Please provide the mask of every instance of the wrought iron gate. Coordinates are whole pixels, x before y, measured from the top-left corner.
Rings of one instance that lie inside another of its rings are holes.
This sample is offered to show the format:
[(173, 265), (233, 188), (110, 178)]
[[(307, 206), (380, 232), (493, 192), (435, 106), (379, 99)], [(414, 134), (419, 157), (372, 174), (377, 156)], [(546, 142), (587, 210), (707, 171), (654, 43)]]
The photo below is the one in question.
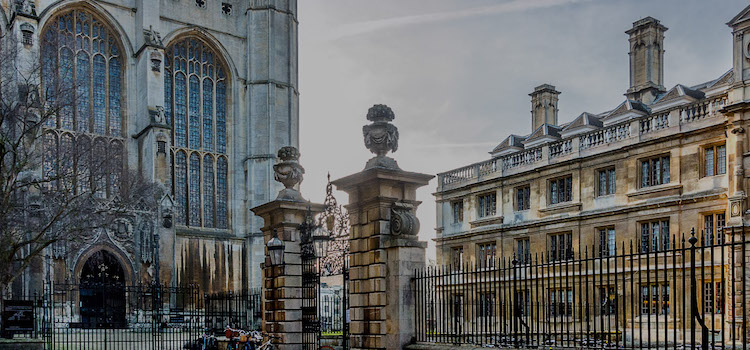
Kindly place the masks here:
[(317, 260), (314, 255), (306, 254), (303, 248), (302, 265), (302, 334), (303, 350), (318, 350), (319, 346), (319, 342), (320, 322), (318, 316), (318, 302), (320, 289), (320, 278), (316, 264)]

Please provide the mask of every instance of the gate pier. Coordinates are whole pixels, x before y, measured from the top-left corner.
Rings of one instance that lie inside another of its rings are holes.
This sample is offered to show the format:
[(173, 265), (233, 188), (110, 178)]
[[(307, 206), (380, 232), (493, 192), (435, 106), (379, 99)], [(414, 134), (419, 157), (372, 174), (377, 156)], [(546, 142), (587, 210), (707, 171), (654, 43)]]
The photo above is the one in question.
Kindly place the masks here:
[[(303, 323), (303, 303), (305, 295), (303, 288), (303, 262), (300, 227), (309, 215), (315, 215), (323, 210), (323, 205), (308, 202), (304, 200), (297, 189), (297, 185), (301, 182), (304, 169), (298, 164), (299, 152), (293, 147), (282, 147), (278, 155), (282, 161), (274, 166), (276, 180), (283, 183), (285, 187), (275, 200), (251, 209), (257, 215), (264, 219), (264, 227), (261, 228), (266, 245), (266, 256), (263, 268), (263, 303), (262, 330), (275, 337), (274, 342), (279, 350), (290, 349), (317, 349), (317, 330), (311, 342), (304, 336)], [(273, 262), (267, 244), (274, 238), (280, 240), (283, 245), (281, 262)]]
[(384, 105), (374, 105), (368, 112), (367, 119), (374, 123), (364, 127), (365, 144), (376, 156), (368, 161), (364, 171), (331, 182), (338, 188), (349, 194), (349, 203), (346, 207), (349, 213), (351, 226), (350, 235), (350, 342), (352, 349), (400, 349), (414, 340), (414, 290), (411, 284), (416, 269), (424, 269), (426, 242), (418, 241), (419, 222), (415, 215), (417, 207), (421, 202), (416, 200), (416, 189), (426, 185), (433, 175), (402, 171), (394, 160), (386, 156), (387, 152), (397, 150), (398, 130), (389, 122), (395, 118), (391, 109)]

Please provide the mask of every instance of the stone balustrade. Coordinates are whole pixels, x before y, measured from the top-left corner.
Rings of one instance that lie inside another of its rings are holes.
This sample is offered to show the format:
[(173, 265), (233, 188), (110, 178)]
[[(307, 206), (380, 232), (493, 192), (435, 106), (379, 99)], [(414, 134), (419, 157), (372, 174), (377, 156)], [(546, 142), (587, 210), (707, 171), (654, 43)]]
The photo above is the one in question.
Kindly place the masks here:
[(494, 176), (505, 176), (514, 173), (581, 156), (584, 150), (583, 156), (590, 156), (602, 152), (610, 151), (614, 147), (622, 147), (639, 142), (641, 137), (645, 135), (649, 139), (656, 137), (667, 137), (673, 134), (706, 126), (698, 121), (715, 119), (717, 123), (721, 121), (718, 117), (722, 115), (719, 111), (725, 106), (728, 97), (721, 96), (650, 115), (637, 118), (565, 139), (500, 157), (476, 163), (446, 172), (438, 174), (438, 190), (453, 188), (469, 182), (482, 180)]

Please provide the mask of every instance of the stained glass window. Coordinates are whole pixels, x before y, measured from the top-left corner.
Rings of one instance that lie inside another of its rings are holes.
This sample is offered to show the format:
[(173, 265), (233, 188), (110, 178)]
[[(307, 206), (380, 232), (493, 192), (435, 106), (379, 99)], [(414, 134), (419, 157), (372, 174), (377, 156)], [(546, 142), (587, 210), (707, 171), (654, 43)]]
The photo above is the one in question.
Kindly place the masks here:
[(228, 166), (226, 146), (227, 92), (228, 79), (225, 73), (225, 66), (217, 57), (215, 51), (199, 38), (189, 37), (178, 40), (170, 45), (166, 51), (168, 56), (165, 60), (165, 116), (173, 131), (173, 152), (178, 155), (173, 167), (177, 217), (177, 224), (199, 227), (218, 228), (228, 228)]
[(123, 69), (120, 44), (110, 27), (95, 14), (84, 9), (67, 9), (55, 15), (41, 34), (42, 85), (44, 96), (52, 108), (59, 108), (59, 112), (49, 113), (57, 117), (44, 122), (52, 138), (61, 140), (58, 148), (47, 147), (57, 160), (57, 167), (53, 169), (45, 163), (45, 174), (54, 171), (61, 180), (59, 184), (74, 192), (92, 191), (98, 196), (103, 197), (111, 194), (114, 187), (119, 187), (120, 174), (124, 166), (122, 123), (123, 118), (122, 111)]

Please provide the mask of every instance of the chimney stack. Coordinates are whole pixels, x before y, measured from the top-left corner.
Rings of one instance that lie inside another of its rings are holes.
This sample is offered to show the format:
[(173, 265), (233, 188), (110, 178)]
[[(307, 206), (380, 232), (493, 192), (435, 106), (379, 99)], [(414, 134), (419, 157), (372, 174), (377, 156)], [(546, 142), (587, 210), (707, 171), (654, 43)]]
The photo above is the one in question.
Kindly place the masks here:
[(558, 96), (560, 92), (555, 90), (555, 86), (548, 84), (543, 84), (536, 87), (533, 92), (528, 95), (531, 96), (532, 110), (531, 109), (532, 118), (532, 132), (540, 126), (544, 124), (557, 125), (558, 121)]
[(630, 66), (630, 86), (625, 95), (630, 99), (642, 102), (646, 104), (651, 104), (659, 93), (666, 91), (663, 85), (663, 60), (664, 52), (663, 48), (664, 32), (668, 29), (657, 20), (651, 17), (647, 17), (633, 23), (633, 28), (625, 32), (629, 37), (630, 50), (629, 54)]

